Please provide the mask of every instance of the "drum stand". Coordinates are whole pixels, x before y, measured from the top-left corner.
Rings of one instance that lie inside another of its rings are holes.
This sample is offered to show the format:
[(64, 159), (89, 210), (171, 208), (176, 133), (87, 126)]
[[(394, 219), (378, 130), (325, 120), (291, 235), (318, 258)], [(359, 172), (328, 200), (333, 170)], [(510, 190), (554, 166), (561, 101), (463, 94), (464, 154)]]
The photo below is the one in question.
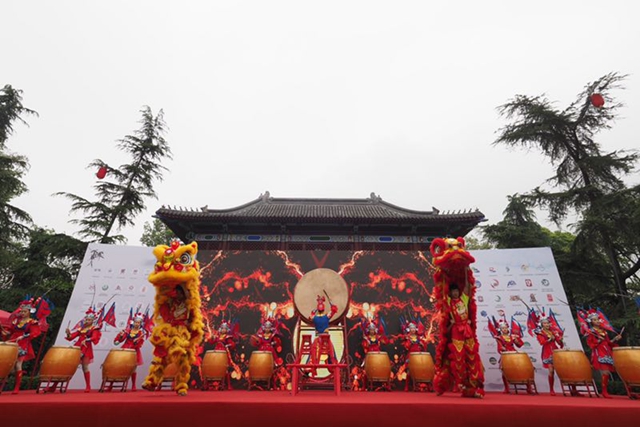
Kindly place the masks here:
[(115, 384), (120, 384), (121, 389), (119, 390), (126, 393), (130, 376), (125, 378), (103, 378), (103, 380), (99, 392), (111, 392)]
[[(567, 391), (571, 397), (574, 393), (578, 393), (583, 390), (579, 390), (578, 387), (584, 387), (584, 390), (588, 393), (589, 397), (599, 397), (596, 386), (594, 380), (588, 381), (560, 381), (563, 396), (567, 396)], [(592, 388), (594, 396), (590, 393)]]
[(46, 379), (40, 378), (36, 389), (36, 393), (40, 393), (41, 390), (44, 393), (55, 393), (55, 390), (59, 387), (61, 393), (66, 393), (69, 383), (71, 378), (67, 377), (53, 378), (55, 377), (50, 377)]
[[(415, 379), (411, 377), (412, 385), (412, 391), (417, 392), (417, 391), (421, 392), (424, 391), (429, 392), (433, 392), (433, 384), (432, 380), (415, 380)], [(411, 376), (410, 372), (408, 376)]]
[(530, 394), (530, 391), (533, 395), (537, 395), (538, 393), (536, 384), (534, 380), (520, 381), (508, 381), (507, 379), (507, 383), (510, 387), (513, 386), (514, 393), (517, 395), (519, 390), (523, 390), (525, 393)]
[[(637, 400), (640, 397), (640, 383), (628, 383), (623, 380), (622, 381), (625, 387), (625, 389), (629, 398), (633, 400)], [(635, 388), (639, 389), (639, 392), (634, 392), (634, 388)]]
[[(387, 391), (391, 391), (391, 378), (386, 379), (376, 378), (368, 378), (367, 376), (367, 390), (370, 391), (380, 391), (378, 390)], [(380, 384), (380, 386), (376, 388), (374, 388), (375, 383), (376, 384)]]
[[(252, 390), (254, 389), (262, 391), (267, 390), (268, 390), (272, 387), (273, 379), (273, 374), (270, 378), (264, 379), (252, 379), (250, 376), (248, 379), (248, 390)], [(275, 375), (275, 370), (274, 373)]]
[(225, 390), (232, 390), (230, 381), (231, 377), (229, 372), (227, 372), (224, 378), (203, 378), (203, 382), (202, 389), (207, 391), (210, 390), (220, 391)]

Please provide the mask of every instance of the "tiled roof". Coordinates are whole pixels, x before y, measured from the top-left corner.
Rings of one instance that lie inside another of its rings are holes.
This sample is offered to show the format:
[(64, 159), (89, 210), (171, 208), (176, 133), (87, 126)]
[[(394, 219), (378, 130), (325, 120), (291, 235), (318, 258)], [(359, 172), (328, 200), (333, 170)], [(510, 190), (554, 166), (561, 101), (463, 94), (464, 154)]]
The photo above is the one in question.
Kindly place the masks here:
[(336, 220), (353, 219), (370, 220), (424, 222), (435, 221), (439, 222), (448, 220), (461, 221), (469, 220), (479, 222), (484, 219), (484, 215), (478, 210), (472, 210), (453, 212), (441, 212), (435, 208), (430, 211), (419, 211), (407, 209), (388, 203), (373, 193), (369, 198), (361, 199), (284, 198), (274, 198), (267, 192), (253, 201), (237, 207), (228, 209), (210, 209), (206, 206), (198, 210), (190, 209), (163, 207), (156, 212), (157, 217), (163, 218), (224, 221), (231, 220), (290, 220), (299, 219), (322, 220)]

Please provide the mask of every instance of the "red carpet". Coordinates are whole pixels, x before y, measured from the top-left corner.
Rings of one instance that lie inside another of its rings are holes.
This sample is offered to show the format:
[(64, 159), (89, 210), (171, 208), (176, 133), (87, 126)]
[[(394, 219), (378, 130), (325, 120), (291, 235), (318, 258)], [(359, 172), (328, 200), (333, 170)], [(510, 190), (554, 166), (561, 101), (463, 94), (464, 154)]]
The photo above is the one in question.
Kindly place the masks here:
[(308, 427), (369, 426), (434, 426), (461, 427), (486, 426), (551, 427), (558, 426), (603, 427), (610, 424), (626, 426), (637, 425), (640, 415), (640, 401), (633, 401), (625, 397), (602, 398), (489, 394), (483, 400), (465, 399), (452, 395), (436, 396), (432, 393), (382, 392), (345, 392), (337, 398), (332, 391), (305, 391), (293, 398), (288, 392), (232, 391), (213, 392), (191, 391), (187, 397), (179, 397), (168, 391), (152, 393), (144, 391), (100, 393), (94, 392), (87, 394), (75, 390), (62, 394), (37, 394), (30, 390), (15, 396), (7, 392), (0, 395), (0, 418), (3, 426), (30, 425), (86, 425), (92, 427), (124, 427), (197, 425), (246, 426), (297, 426)]

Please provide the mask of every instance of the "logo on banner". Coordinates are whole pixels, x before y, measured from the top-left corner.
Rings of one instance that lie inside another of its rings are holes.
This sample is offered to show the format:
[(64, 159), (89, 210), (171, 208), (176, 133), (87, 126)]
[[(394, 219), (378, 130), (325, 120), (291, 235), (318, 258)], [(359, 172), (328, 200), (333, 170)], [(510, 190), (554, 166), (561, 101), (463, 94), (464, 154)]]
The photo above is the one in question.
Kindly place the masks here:
[(547, 294), (547, 301), (549, 302), (553, 302), (554, 300), (553, 295), (551, 294)]
[(536, 267), (537, 272), (538, 271), (545, 271), (545, 269), (544, 265), (540, 264)]
[(129, 291), (133, 291), (134, 290), (134, 286), (132, 285), (131, 284), (128, 288)]
[(542, 286), (548, 287), (550, 284), (549, 280), (545, 279), (541, 279), (543, 280), (541, 282)]
[(496, 269), (494, 267), (490, 267), (489, 270), (490, 272), (495, 273), (496, 273)]
[(121, 269), (120, 272), (121, 275), (124, 275), (126, 273), (126, 269)]
[(484, 310), (482, 310), (480, 314), (481, 314), (482, 317), (486, 317), (487, 316), (487, 312)]
[(494, 278), (491, 282), (491, 287), (495, 289), (495, 288), (499, 286), (499, 280), (495, 279)]
[(475, 267), (472, 267), (472, 271), (476, 274), (480, 273), (480, 270)]
[(148, 288), (147, 286), (143, 286), (141, 289), (141, 292), (144, 293), (146, 292)]
[(495, 357), (491, 357), (490, 356), (489, 361), (491, 365), (496, 365), (497, 363), (497, 359)]
[(101, 289), (104, 291), (107, 291), (109, 288), (109, 286), (107, 285), (102, 285)]
[(500, 317), (504, 317), (505, 315), (505, 311), (501, 309), (497, 310), (498, 314)]
[(507, 288), (513, 287), (516, 286), (516, 282), (514, 280), (510, 280), (507, 284)]
[(498, 295), (496, 295), (494, 299), (495, 302), (499, 302), (501, 301), (501, 297)]
[(523, 347), (527, 348), (531, 348), (531, 343), (527, 341), (526, 340), (523, 344)]
[(505, 268), (506, 272), (510, 272), (510, 270), (509, 266), (506, 266)]
[(533, 283), (531, 279), (525, 279), (525, 286), (528, 287), (532, 287), (533, 285)]
[(477, 298), (478, 302), (482, 303), (483, 301), (484, 303), (484, 297), (482, 295), (478, 295)]
[(517, 295), (511, 295), (509, 299), (511, 301), (520, 301), (521, 297), (520, 296), (516, 294)]
[(535, 294), (531, 293), (533, 294), (530, 294), (530, 302), (534, 303), (538, 302), (537, 301)]
[(480, 280), (476, 280), (475, 285), (477, 289), (478, 287), (478, 289), (482, 287), (482, 282)]
[(91, 284), (90, 286), (89, 284), (89, 290), (93, 290), (92, 291), (96, 289), (95, 284)]
[(522, 264), (521, 267), (520, 267), (523, 272), (527, 272), (529, 269), (529, 265), (527, 264)]

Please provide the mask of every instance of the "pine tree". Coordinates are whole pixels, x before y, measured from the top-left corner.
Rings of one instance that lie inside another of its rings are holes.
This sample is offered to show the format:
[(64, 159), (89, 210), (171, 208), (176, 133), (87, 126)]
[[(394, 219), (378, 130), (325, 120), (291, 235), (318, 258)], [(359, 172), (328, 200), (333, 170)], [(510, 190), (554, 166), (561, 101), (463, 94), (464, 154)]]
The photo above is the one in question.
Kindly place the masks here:
[(162, 172), (168, 170), (160, 163), (166, 158), (171, 158), (171, 151), (164, 137), (166, 129), (162, 110), (154, 117), (150, 107), (146, 106), (141, 109), (142, 116), (140, 129), (118, 141), (118, 148), (131, 156), (131, 163), (112, 168), (99, 158), (95, 160), (88, 166), (97, 169), (105, 167), (107, 171), (106, 179), (100, 180), (94, 186), (98, 200), (90, 201), (77, 195), (64, 192), (56, 194), (65, 196), (73, 202), (71, 211), (83, 214), (83, 218), (70, 221), (80, 225), (79, 235), (89, 240), (104, 243), (126, 242), (126, 238), (121, 235), (111, 235), (114, 230), (118, 231), (124, 227), (134, 225), (134, 218), (146, 208), (144, 199), (157, 197), (153, 187), (154, 182), (162, 179)]

